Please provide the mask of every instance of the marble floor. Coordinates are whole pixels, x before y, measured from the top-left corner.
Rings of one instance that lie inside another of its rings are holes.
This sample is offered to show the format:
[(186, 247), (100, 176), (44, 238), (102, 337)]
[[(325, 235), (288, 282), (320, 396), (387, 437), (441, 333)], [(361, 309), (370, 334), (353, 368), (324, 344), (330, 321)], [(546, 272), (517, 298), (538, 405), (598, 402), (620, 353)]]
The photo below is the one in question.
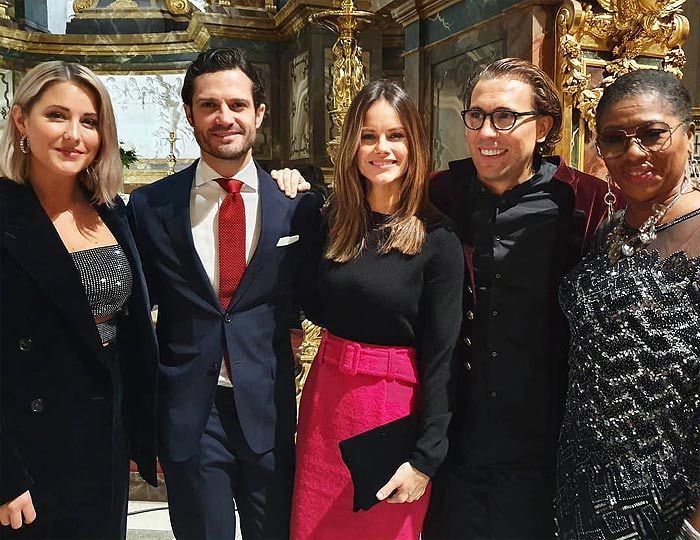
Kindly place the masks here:
[[(174, 537), (171, 529), (167, 506), (167, 503), (159, 501), (131, 501), (130, 499), (128, 508), (127, 529), (127, 540), (172, 540)], [(235, 540), (243, 540), (239, 529), (237, 530)]]

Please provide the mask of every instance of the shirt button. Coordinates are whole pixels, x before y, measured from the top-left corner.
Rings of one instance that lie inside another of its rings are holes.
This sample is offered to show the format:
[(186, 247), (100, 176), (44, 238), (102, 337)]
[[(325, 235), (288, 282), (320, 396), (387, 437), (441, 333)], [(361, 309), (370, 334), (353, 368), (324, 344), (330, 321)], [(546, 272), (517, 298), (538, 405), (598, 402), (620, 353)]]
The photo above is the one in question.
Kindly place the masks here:
[(464, 336), (463, 341), (467, 346), (471, 346), (472, 343), (469, 337), (465, 337)]
[(470, 310), (471, 311), (467, 311), (466, 316), (467, 319), (469, 320), (473, 320), (474, 318), (474, 313)]
[(231, 314), (227, 313), (226, 313), (224, 317), (224, 321), (225, 323), (229, 323), (232, 321), (232, 317)]
[(501, 279), (501, 275), (500, 273), (496, 273), (495, 276), (496, 279)]
[(35, 413), (41, 413), (44, 409), (45, 405), (42, 399), (38, 398), (31, 401), (30, 406), (31, 411)]
[(497, 395), (497, 393), (495, 392), (491, 392), (490, 396), (493, 398), (495, 398)]
[(471, 366), (470, 362), (466, 361), (464, 361), (463, 365), (467, 371), (471, 370)]
[(30, 351), (32, 347), (32, 340), (28, 338), (21, 338), (19, 342), (19, 348), (21, 351), (26, 352)]
[(492, 351), (491, 354), (492, 358), (493, 356), (494, 358), (498, 356), (498, 353), (496, 351)]
[(500, 242), (501, 240), (501, 236), (497, 235), (494, 237), (495, 241), (496, 241)]

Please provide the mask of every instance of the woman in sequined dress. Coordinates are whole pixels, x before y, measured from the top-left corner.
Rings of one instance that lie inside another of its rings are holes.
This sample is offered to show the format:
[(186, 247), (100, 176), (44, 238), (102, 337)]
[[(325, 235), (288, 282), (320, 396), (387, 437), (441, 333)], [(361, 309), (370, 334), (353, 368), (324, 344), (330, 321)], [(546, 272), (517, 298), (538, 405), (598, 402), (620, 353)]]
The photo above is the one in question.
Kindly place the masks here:
[(118, 191), (121, 185), (121, 168), (114, 117), (108, 93), (94, 74), (80, 65), (55, 61), (41, 64), (29, 71), (15, 90), (11, 118), (0, 141), (0, 364), (0, 539), (124, 539), (130, 458), (135, 460), (144, 478), (155, 485), (155, 393), (157, 354), (142, 271)]
[(613, 181), (621, 190), (628, 205), (601, 232), (599, 244), (563, 282), (559, 297), (571, 325), (570, 373), (566, 415), (562, 427), (558, 460), (558, 519), (562, 539), (666, 539), (691, 534), (691, 525), (700, 530), (700, 513), (696, 512), (700, 491), (700, 287), (700, 193), (695, 187), (698, 178), (691, 154), (694, 129), (689, 94), (674, 76), (660, 71), (646, 69), (619, 77), (604, 93), (597, 108), (598, 148)]

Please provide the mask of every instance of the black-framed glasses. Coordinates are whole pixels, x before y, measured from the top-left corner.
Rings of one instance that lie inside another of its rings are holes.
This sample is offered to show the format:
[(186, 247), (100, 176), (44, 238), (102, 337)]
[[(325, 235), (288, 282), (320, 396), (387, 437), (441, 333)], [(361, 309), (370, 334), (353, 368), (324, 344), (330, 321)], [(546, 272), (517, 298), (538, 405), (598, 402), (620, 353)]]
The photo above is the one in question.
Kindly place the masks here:
[(613, 159), (622, 156), (628, 149), (630, 144), (633, 140), (642, 150), (648, 153), (655, 153), (663, 151), (671, 146), (673, 132), (680, 127), (688, 122), (684, 121), (672, 128), (666, 122), (654, 121), (638, 125), (631, 134), (622, 129), (604, 130), (599, 133), (596, 142), (599, 155), (605, 159)]
[(493, 128), (500, 131), (506, 131), (513, 128), (520, 117), (531, 116), (537, 116), (541, 113), (537, 111), (531, 111), (519, 112), (506, 109), (497, 109), (488, 113), (479, 108), (471, 108), (460, 112), (461, 116), (466, 127), (471, 130), (477, 130), (481, 129), (486, 118), (490, 118)]

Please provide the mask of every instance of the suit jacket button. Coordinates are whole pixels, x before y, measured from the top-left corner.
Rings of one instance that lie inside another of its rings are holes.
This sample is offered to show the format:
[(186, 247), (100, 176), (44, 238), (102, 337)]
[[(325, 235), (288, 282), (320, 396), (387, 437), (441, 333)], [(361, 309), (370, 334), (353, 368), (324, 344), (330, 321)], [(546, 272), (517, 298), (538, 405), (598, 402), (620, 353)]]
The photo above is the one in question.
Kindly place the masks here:
[(207, 375), (213, 376), (214, 375), (218, 375), (220, 372), (220, 364), (215, 362), (210, 365), (210, 369), (207, 371)]
[(38, 398), (31, 401), (30, 406), (31, 411), (35, 413), (41, 413), (44, 409), (45, 405), (43, 400), (40, 398)]
[(225, 323), (229, 323), (232, 321), (232, 317), (231, 314), (227, 313), (226, 313), (224, 317), (224, 321)]
[(21, 338), (19, 342), (19, 348), (21, 351), (26, 352), (30, 351), (32, 347), (32, 340), (28, 338)]

